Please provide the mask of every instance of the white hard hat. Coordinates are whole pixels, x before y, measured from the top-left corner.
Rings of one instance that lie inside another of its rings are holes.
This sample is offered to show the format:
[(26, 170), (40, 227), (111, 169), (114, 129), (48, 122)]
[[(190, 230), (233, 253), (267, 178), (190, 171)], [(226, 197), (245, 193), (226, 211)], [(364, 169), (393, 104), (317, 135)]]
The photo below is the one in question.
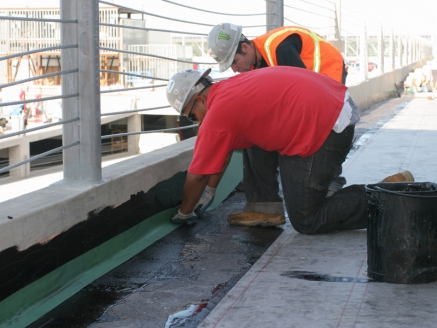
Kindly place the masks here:
[(237, 50), (238, 45), (242, 35), (242, 26), (228, 23), (223, 23), (215, 26), (213, 28), (209, 33), (207, 38), (208, 52), (211, 57), (219, 63), (220, 72), (226, 71), (231, 65)]
[(190, 69), (186, 69), (179, 72), (173, 75), (168, 82), (166, 90), (166, 93), (169, 104), (180, 114), (194, 93), (200, 92), (206, 85), (201, 83), (206, 79), (209, 85), (212, 80), (208, 76), (211, 71), (210, 68), (205, 71), (201, 71)]

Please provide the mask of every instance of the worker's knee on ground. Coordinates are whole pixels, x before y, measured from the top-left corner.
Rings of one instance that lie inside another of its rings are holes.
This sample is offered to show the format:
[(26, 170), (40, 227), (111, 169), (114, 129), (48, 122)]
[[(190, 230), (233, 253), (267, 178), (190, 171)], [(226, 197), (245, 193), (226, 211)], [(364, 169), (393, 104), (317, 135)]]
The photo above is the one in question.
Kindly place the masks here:
[(291, 222), (291, 224), (296, 231), (301, 234), (310, 235), (320, 233), (319, 231), (314, 229), (312, 226), (308, 226), (300, 224), (293, 224), (293, 222)]
[(298, 232), (302, 234), (306, 234), (307, 235), (320, 233), (320, 226), (317, 224), (315, 224), (316, 217), (311, 215), (309, 215), (305, 218), (289, 217), (290, 222), (294, 229)]

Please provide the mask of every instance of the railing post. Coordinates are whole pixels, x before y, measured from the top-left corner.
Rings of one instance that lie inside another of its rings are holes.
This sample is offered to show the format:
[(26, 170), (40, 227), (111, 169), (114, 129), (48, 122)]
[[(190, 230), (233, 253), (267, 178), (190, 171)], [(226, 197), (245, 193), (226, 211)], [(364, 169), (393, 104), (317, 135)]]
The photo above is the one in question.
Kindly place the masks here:
[[(431, 36), (431, 47), (428, 47), (427, 55), (429, 56), (433, 56), (435, 60), (436, 58), (437, 60), (437, 34), (436, 36), (435, 34)], [(437, 81), (436, 81), (433, 83), (437, 83)]]
[(412, 63), (415, 63), (417, 60), (417, 49), (416, 44), (417, 46), (416, 37), (412, 37), (412, 52), (411, 50), (412, 56)]
[(395, 36), (394, 31), (395, 30), (391, 29), (390, 38), (390, 52), (391, 50), (390, 57), (392, 70), (393, 72), (396, 68), (396, 49), (395, 51), (396, 46), (395, 41)]
[(278, 27), (284, 26), (284, 5), (283, 0), (274, 0), (270, 1), (266, 1), (266, 12), (268, 13), (266, 17), (266, 30), (267, 32), (274, 29)]
[(79, 121), (63, 125), (63, 144), (67, 145), (79, 140), (79, 146), (66, 149), (63, 154), (64, 168), (64, 179), (96, 182), (102, 180), (101, 165), (101, 131), (100, 108), (99, 25), (99, 17), (98, 0), (61, 0), (61, 19), (77, 19), (77, 24), (67, 23), (61, 23), (61, 44), (78, 44), (78, 48), (62, 49), (61, 56), (63, 70), (79, 68), (79, 73), (64, 75), (62, 81), (62, 94), (79, 94), (78, 98), (63, 98), (63, 119), (79, 117)]
[(368, 81), (368, 46), (367, 35), (366, 22), (364, 21), (363, 23), (361, 39), (360, 40), (360, 70), (364, 75), (364, 79)]
[(342, 37), (341, 36), (341, 0), (335, 0), (334, 4), (335, 6), (335, 12), (334, 10), (335, 18), (335, 39), (339, 41), (341, 41)]
[(404, 58), (403, 54), (404, 48), (403, 40), (403, 36), (400, 32), (398, 35), (398, 42), (399, 60), (399, 68), (402, 68), (403, 66), (403, 58)]
[(380, 61), (380, 72), (382, 75), (385, 71), (385, 49), (384, 30), (382, 25), (381, 25), (379, 34), (378, 39), (379, 57), (381, 58)]

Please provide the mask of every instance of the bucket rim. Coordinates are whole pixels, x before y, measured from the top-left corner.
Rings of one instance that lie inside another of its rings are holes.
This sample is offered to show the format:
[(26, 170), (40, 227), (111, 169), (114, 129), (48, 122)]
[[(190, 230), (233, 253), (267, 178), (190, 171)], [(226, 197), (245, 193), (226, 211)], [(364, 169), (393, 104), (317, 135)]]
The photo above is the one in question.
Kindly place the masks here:
[[(433, 196), (425, 195), (419, 195), (417, 194), (418, 192), (423, 193), (430, 193), (434, 192), (435, 193), (437, 192), (436, 190), (416, 191), (404, 191), (402, 192), (389, 190), (373, 185), (365, 185), (365, 190), (368, 191), (386, 193), (393, 194), (401, 196), (413, 197), (418, 198), (437, 198), (437, 194)], [(371, 189), (372, 186), (375, 189)]]

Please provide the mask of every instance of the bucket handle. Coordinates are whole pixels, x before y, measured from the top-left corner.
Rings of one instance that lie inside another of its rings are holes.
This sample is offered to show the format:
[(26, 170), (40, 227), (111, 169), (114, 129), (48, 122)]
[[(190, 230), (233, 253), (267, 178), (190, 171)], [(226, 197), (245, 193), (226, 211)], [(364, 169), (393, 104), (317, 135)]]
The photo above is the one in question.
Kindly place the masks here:
[[(372, 189), (366, 185), (365, 188), (367, 190), (371, 191), (384, 192), (402, 196), (412, 197), (419, 198), (437, 198), (437, 195), (433, 196), (420, 195), (412, 194), (408, 192), (405, 193), (393, 191), (382, 188), (378, 186), (374, 186), (374, 189)], [(434, 191), (422, 191), (425, 192), (436, 192)]]

